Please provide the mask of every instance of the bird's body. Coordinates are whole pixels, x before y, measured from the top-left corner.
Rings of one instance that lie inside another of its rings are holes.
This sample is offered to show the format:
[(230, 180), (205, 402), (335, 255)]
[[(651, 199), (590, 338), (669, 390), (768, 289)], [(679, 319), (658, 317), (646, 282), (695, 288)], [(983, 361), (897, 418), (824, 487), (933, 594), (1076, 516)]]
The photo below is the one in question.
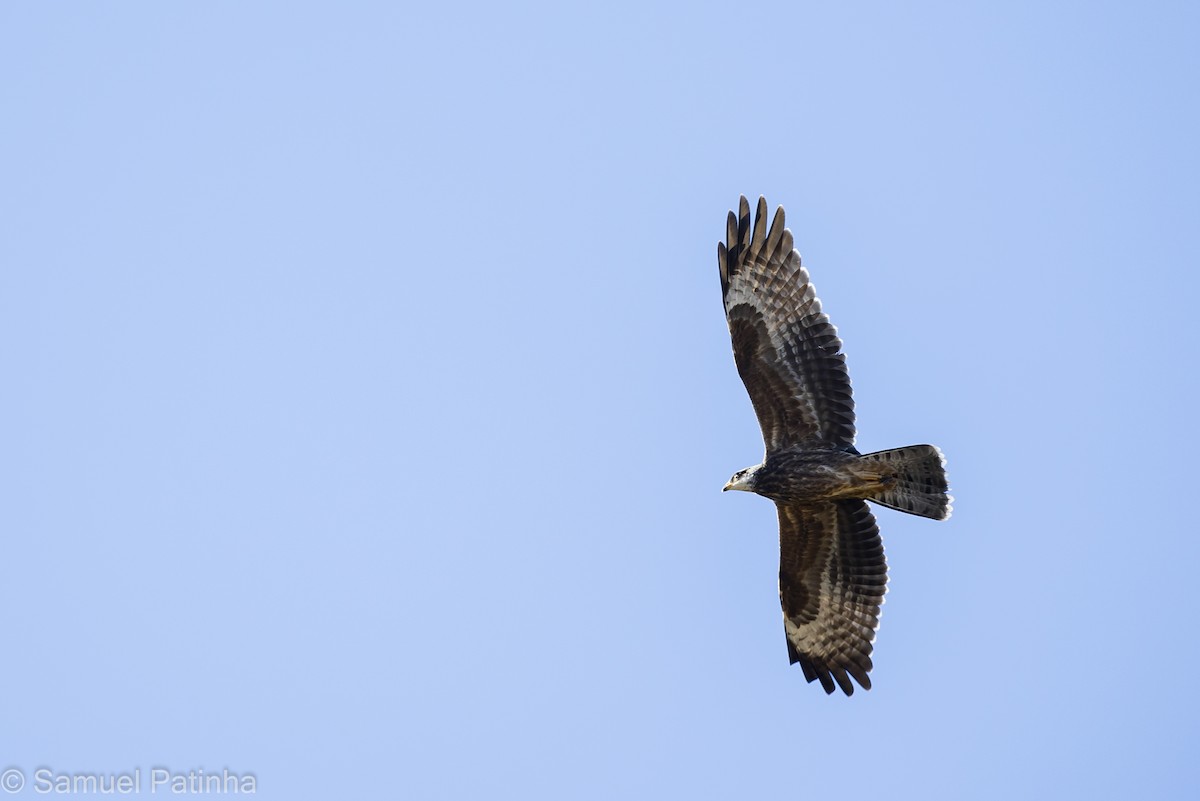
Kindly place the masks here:
[(861, 463), (857, 454), (840, 449), (806, 448), (793, 447), (768, 453), (763, 463), (754, 471), (752, 485), (749, 490), (780, 503), (807, 504), (850, 498), (866, 498), (871, 494), (877, 482), (877, 476), (861, 469)]
[(766, 449), (763, 463), (736, 473), (725, 488), (755, 492), (776, 502), (780, 524), (780, 594), (790, 661), (800, 664), (809, 682), (819, 680), (828, 693), (839, 687), (849, 696), (855, 690), (851, 678), (869, 690), (870, 655), (887, 580), (887, 568), (877, 526), (865, 500), (938, 520), (950, 516), (950, 500), (940, 450), (926, 444), (864, 454), (856, 450), (853, 400), (840, 339), (823, 311), (779, 209), (768, 231), (766, 202), (760, 197), (752, 231), (749, 204), (743, 196), (737, 216), (730, 212), (726, 242), (718, 246), (722, 291), (737, 366), (762, 427)]

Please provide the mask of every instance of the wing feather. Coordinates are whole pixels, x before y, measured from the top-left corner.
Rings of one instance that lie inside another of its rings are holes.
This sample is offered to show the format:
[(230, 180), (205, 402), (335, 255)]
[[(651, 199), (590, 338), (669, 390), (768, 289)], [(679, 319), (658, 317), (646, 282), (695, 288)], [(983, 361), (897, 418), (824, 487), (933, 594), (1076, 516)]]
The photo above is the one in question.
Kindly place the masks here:
[(785, 223), (784, 209), (778, 208), (768, 232), (766, 200), (760, 196), (752, 226), (748, 201), (742, 196), (738, 213), (728, 215), (726, 242), (717, 248), (724, 303), (737, 365), (759, 419), (768, 451), (798, 444), (819, 442), (836, 447), (852, 448), (855, 437), (855, 421), (851, 386), (836, 329), (825, 315)]
[(848, 696), (855, 692), (851, 678), (865, 689), (870, 689), (871, 654), (887, 583), (886, 561), (877, 525), (864, 500), (848, 500), (808, 506), (777, 504), (780, 524), (781, 557), (780, 568), (780, 595), (790, 662), (799, 663), (808, 682), (819, 680), (827, 694), (839, 688)]

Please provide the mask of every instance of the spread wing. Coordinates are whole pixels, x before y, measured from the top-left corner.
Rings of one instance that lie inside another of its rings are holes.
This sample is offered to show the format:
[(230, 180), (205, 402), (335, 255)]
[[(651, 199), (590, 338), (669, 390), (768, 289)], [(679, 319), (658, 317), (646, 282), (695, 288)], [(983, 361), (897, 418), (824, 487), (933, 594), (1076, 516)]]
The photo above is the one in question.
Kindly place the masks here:
[(819, 679), (827, 694), (834, 692), (835, 682), (847, 696), (854, 692), (851, 676), (865, 689), (870, 689), (871, 653), (887, 583), (886, 560), (875, 519), (863, 500), (848, 500), (802, 507), (778, 504), (781, 543), (780, 592), (790, 662), (800, 664), (808, 683)]
[(819, 442), (838, 447), (852, 447), (856, 437), (851, 386), (836, 329), (824, 314), (798, 252), (793, 249), (793, 234), (785, 228), (784, 209), (778, 208), (768, 233), (766, 201), (760, 196), (752, 232), (748, 201), (741, 197), (738, 216), (729, 213), (726, 242), (717, 245), (724, 304), (731, 334), (736, 364), (759, 419), (768, 452), (791, 445)]

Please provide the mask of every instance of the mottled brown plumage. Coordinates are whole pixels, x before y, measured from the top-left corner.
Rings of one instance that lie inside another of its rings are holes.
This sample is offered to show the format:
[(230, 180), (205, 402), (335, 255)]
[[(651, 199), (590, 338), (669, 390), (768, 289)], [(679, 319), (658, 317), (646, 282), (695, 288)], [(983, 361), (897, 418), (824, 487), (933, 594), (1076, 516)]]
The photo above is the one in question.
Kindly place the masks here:
[(725, 488), (755, 492), (776, 501), (780, 524), (780, 596), (790, 661), (800, 665), (808, 682), (819, 681), (829, 694), (839, 687), (849, 696), (854, 690), (853, 680), (870, 689), (871, 652), (887, 581), (887, 567), (877, 526), (865, 500), (938, 520), (950, 516), (950, 499), (941, 454), (934, 446), (919, 445), (862, 455), (855, 449), (855, 415), (850, 383), (836, 330), (822, 310), (779, 208), (768, 231), (766, 199), (760, 198), (752, 227), (748, 201), (742, 196), (738, 214), (729, 213), (726, 242), (718, 245), (721, 286), (737, 366), (762, 428), (766, 451), (763, 463), (735, 474)]

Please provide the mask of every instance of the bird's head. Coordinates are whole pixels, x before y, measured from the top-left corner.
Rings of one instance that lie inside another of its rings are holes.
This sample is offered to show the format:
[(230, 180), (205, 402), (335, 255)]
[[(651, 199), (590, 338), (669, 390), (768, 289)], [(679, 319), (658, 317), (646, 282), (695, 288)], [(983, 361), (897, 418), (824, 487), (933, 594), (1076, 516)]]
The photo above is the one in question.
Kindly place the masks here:
[(722, 491), (735, 490), (748, 491), (753, 492), (755, 488), (755, 479), (762, 465), (755, 466), (741, 470), (735, 473), (724, 487)]

